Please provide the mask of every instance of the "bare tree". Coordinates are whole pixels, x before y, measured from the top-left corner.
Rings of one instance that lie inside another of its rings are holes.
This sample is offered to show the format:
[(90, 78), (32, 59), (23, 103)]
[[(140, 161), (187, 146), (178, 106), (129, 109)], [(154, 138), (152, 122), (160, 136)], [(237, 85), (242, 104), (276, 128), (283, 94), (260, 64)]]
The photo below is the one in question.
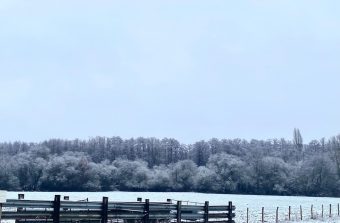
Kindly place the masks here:
[(303, 145), (303, 139), (301, 135), (300, 130), (298, 128), (294, 128), (293, 137), (293, 143), (295, 147), (296, 148), (298, 153), (296, 153), (297, 155), (296, 157), (297, 161), (301, 159), (302, 158), (303, 160), (303, 153), (302, 155)]
[(293, 137), (293, 142), (295, 146), (299, 149), (302, 149), (303, 145), (303, 139), (301, 135), (300, 130), (298, 128), (294, 128)]
[(337, 171), (339, 178), (340, 176), (340, 135), (336, 136), (331, 138), (329, 143), (334, 156), (333, 156), (336, 163)]

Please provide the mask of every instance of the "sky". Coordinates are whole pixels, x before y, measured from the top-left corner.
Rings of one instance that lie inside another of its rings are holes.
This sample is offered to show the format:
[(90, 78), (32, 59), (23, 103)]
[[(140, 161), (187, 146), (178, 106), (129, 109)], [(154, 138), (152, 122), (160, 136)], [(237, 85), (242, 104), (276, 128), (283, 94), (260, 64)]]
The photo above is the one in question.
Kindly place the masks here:
[(288, 0), (211, 1), (189, 0), (156, 1), (60, 0), (0, 0), (0, 141), (5, 142), (18, 140), (36, 142), (51, 138), (84, 139), (97, 136), (146, 137), (171, 137), (187, 143), (214, 138), (234, 138), (253, 139), (292, 138), (294, 128), (299, 128), (306, 143), (313, 139), (328, 138), (340, 133), (340, 24), (340, 1)]

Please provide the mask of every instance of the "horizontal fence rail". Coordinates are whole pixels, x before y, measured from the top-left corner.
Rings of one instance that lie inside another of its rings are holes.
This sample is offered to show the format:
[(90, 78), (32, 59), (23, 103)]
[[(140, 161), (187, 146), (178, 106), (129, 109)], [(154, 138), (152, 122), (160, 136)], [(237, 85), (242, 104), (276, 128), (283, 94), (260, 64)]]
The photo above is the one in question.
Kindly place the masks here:
[(168, 202), (150, 202), (148, 198), (143, 202), (109, 202), (107, 197), (103, 197), (102, 202), (76, 201), (60, 201), (60, 195), (56, 195), (54, 201), (30, 200), (22, 200), (8, 199), (2, 206), (2, 213), (0, 219), (11, 220), (16, 220), (16, 222), (36, 223), (41, 222), (51, 222), (56, 223), (65, 222), (95, 222), (99, 223), (116, 222), (124, 222), (129, 223), (140, 222), (144, 223), (167, 222), (188, 222), (186, 223), (194, 222), (215, 223), (213, 222), (230, 223), (234, 223), (235, 213), (234, 214), (235, 206), (230, 202), (225, 206), (209, 206), (209, 202), (205, 202), (204, 205), (184, 205), (180, 200), (175, 204)]

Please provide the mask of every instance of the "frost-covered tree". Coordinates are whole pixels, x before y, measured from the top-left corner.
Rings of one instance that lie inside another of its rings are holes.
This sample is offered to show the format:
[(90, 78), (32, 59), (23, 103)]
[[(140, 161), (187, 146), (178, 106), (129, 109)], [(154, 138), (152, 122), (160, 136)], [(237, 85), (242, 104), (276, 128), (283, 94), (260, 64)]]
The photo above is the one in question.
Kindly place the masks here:
[(164, 165), (159, 165), (161, 166), (154, 166), (152, 170), (151, 171), (151, 175), (149, 181), (149, 189), (155, 191), (171, 191), (172, 188), (170, 175), (170, 171), (168, 167)]
[(304, 161), (299, 167), (293, 176), (294, 180), (291, 185), (292, 186), (291, 190), (296, 192), (296, 194), (306, 194), (316, 196), (336, 196), (339, 192), (339, 178), (337, 177), (335, 167), (328, 156), (314, 156), (309, 159)]
[(183, 160), (171, 165), (170, 166), (170, 174), (171, 184), (172, 188), (176, 191), (189, 191), (193, 189), (194, 188), (196, 173), (197, 175), (197, 166), (193, 161), (189, 160)]
[(216, 173), (216, 172), (206, 167), (202, 166), (200, 166), (199, 168), (198, 166), (197, 174), (195, 178), (195, 187), (196, 191), (201, 192), (220, 192), (221, 190), (221, 186), (219, 182), (219, 177)]
[(137, 161), (121, 160), (121, 159), (113, 162), (113, 165), (117, 168), (117, 172), (119, 189), (124, 190), (132, 190), (143, 191), (148, 189), (148, 181), (150, 177), (150, 170), (149, 170), (146, 162), (141, 161)]
[(207, 167), (216, 173), (218, 177), (218, 182), (222, 191), (226, 193), (232, 193), (236, 192), (241, 185), (243, 183), (241, 179), (242, 179), (244, 175), (244, 171), (246, 171), (246, 165), (239, 157), (232, 155), (224, 153), (219, 153), (221, 154), (216, 154), (210, 157), (208, 162)]
[(296, 147), (300, 149), (301, 147), (302, 149), (303, 143), (303, 139), (301, 135), (300, 130), (297, 128), (295, 128), (293, 132), (293, 142)]
[(206, 141), (201, 141), (191, 144), (183, 144), (174, 139), (168, 138), (163, 139), (138, 137), (140, 138), (123, 139), (119, 137), (96, 137), (85, 140), (77, 139), (73, 140), (53, 139), (39, 143), (9, 142), (0, 143), (0, 189), (11, 190), (74, 191), (144, 190), (157, 191), (193, 191), (227, 193), (307, 195), (319, 195), (340, 196), (338, 183), (340, 178), (340, 136), (333, 137), (329, 140), (312, 140), (309, 144), (304, 144), (299, 130), (295, 128), (293, 140), (280, 139), (258, 140), (254, 139), (249, 141), (240, 139), (213, 139)]
[(195, 162), (198, 166), (205, 166), (208, 161), (210, 154), (210, 147), (208, 143), (204, 141), (198, 141), (200, 142), (196, 142), (193, 146), (193, 152), (192, 150), (193, 155), (193, 158)]

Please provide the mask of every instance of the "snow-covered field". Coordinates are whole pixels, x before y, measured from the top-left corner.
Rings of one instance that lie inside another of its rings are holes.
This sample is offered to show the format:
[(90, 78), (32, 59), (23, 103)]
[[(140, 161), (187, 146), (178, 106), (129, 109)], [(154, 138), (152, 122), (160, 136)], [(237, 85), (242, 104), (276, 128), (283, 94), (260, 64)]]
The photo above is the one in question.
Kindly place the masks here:
[[(195, 193), (155, 192), (19, 192), (25, 194), (25, 199), (34, 199), (53, 200), (54, 195), (59, 194), (63, 196), (70, 196), (70, 200), (80, 200), (88, 198), (91, 201), (96, 201), (101, 200), (103, 196), (109, 197), (109, 201), (136, 201), (137, 197), (141, 197), (144, 199), (150, 199), (150, 201), (166, 201), (167, 198), (175, 200), (181, 200), (184, 202), (195, 202), (204, 203), (204, 201), (209, 201), (211, 205), (227, 205), (230, 200), (236, 207), (236, 222), (246, 222), (246, 211), (249, 207), (249, 222), (261, 222), (261, 210), (264, 206), (265, 222), (275, 222), (275, 216), (276, 208), (279, 207), (279, 222), (287, 222), (288, 218), (288, 207), (291, 206), (291, 219), (295, 221), (300, 221), (300, 205), (302, 206), (303, 218), (303, 222), (340, 222), (340, 217), (337, 216), (338, 212), (338, 203), (340, 203), (340, 198), (320, 197), (306, 197), (284, 196), (270, 196), (248, 195), (211, 194)], [(8, 192), (7, 198), (16, 199), (18, 192)], [(311, 205), (314, 205), (314, 215), (319, 220), (311, 220)], [(321, 218), (321, 205), (324, 204), (324, 219)], [(332, 218), (329, 218), (329, 205), (332, 204)]]

